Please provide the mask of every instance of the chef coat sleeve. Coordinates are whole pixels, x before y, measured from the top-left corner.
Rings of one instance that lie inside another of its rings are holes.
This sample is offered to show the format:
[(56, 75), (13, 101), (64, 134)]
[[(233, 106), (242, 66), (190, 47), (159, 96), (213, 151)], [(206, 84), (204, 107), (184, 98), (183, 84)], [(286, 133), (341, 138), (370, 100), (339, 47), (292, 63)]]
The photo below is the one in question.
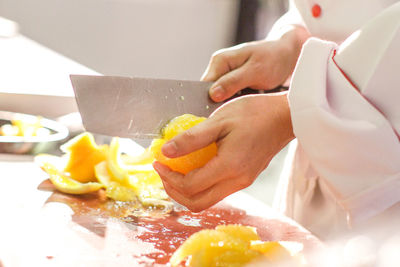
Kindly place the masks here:
[(294, 0), (290, 0), (289, 3), (289, 7), (288, 11), (277, 20), (274, 24), (269, 32), (267, 37), (266, 38), (267, 40), (271, 40), (279, 38), (283, 33), (287, 31), (288, 27), (293, 26), (298, 26), (305, 27), (304, 21), (303, 20), (293, 1)]
[(347, 212), (353, 223), (361, 222), (378, 214), (400, 201), (400, 144), (399, 140), (400, 126), (400, 2), (398, 2), (377, 15), (339, 46), (334, 43), (312, 38), (307, 41), (299, 58), (290, 87), (289, 100), (294, 132), (304, 151), (320, 178), (319, 182), (321, 187), (329, 191), (333, 201)]

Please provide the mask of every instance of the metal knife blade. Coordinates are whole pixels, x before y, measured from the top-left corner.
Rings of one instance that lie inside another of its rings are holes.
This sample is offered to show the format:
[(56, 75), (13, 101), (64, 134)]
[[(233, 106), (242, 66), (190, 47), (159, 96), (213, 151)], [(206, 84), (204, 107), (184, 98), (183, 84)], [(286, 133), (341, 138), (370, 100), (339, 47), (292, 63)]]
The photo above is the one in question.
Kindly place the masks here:
[(75, 96), (85, 129), (90, 132), (113, 136), (144, 139), (158, 137), (162, 128), (174, 117), (187, 113), (207, 117), (223, 103), (214, 103), (209, 97), (208, 91), (212, 84), (208, 82), (177, 80), (107, 76), (70, 75)]

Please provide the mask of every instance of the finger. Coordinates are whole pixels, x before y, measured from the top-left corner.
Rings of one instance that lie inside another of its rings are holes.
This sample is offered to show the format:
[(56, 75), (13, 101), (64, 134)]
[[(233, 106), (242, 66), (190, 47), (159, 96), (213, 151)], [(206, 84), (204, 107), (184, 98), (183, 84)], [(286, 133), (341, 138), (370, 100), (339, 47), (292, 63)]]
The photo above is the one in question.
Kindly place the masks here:
[(221, 131), (221, 125), (210, 118), (200, 123), (180, 134), (173, 138), (163, 145), (161, 150), (164, 155), (171, 158), (182, 156), (197, 150), (205, 147), (217, 140)]
[(229, 66), (229, 55), (215, 54), (211, 57), (211, 58), (207, 67), (201, 78), (202, 81), (206, 81), (211, 82), (215, 81), (220, 77), (231, 70)]
[(219, 50), (213, 54), (207, 67), (204, 73), (201, 78), (201, 80), (206, 81), (215, 81), (223, 75), (239, 67), (245, 63), (248, 59), (250, 55), (249, 51), (244, 44), (241, 44), (236, 46)]
[(178, 176), (182, 176), (184, 175), (177, 172), (172, 171), (169, 167), (157, 161), (154, 161), (152, 164), (153, 167), (157, 172), (160, 176), (164, 177), (166, 176), (171, 177), (170, 179), (179, 179), (182, 178)]
[(182, 194), (170, 185), (169, 183), (164, 181), (164, 187), (168, 195), (172, 198), (177, 202), (183, 205), (193, 212), (199, 212), (210, 207), (214, 205), (229, 195), (243, 188), (241, 182), (240, 184), (240, 179), (228, 179), (216, 184), (212, 187), (193, 196), (188, 197)]
[(160, 177), (163, 182), (166, 182), (182, 194), (186, 193), (182, 190), (183, 186), (181, 186), (185, 180), (185, 176), (183, 174), (176, 172), (172, 171), (168, 166), (162, 164), (162, 163), (156, 161), (152, 163), (155, 170), (156, 170)]
[(239, 91), (251, 85), (253, 74), (246, 65), (244, 65), (226, 74), (221, 77), (214, 83), (210, 89), (210, 96), (214, 101), (218, 102), (223, 101), (229, 98)]
[(196, 169), (190, 172), (184, 176), (182, 174), (174, 172), (165, 168), (161, 167), (157, 165), (155, 167), (160, 174), (160, 178), (168, 183), (172, 187), (181, 194), (187, 196), (192, 196), (207, 189), (212, 187), (217, 183), (228, 178), (230, 174), (228, 164), (221, 164), (220, 160), (217, 156), (212, 159), (204, 166), (201, 168)]

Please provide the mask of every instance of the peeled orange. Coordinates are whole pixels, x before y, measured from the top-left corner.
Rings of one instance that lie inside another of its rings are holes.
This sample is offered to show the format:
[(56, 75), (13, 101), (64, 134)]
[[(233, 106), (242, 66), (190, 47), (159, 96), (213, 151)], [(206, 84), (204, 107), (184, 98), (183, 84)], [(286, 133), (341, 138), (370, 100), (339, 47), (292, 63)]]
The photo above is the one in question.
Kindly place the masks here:
[(185, 174), (195, 169), (199, 168), (203, 166), (212, 158), (217, 154), (217, 146), (214, 142), (206, 147), (181, 157), (175, 158), (169, 158), (163, 155), (161, 151), (162, 146), (168, 141), (177, 135), (202, 122), (207, 119), (203, 117), (198, 117), (194, 115), (190, 114), (185, 114), (171, 120), (168, 124), (162, 131), (162, 138), (158, 139), (154, 139), (150, 147), (150, 150), (156, 160), (170, 167), (173, 170)]

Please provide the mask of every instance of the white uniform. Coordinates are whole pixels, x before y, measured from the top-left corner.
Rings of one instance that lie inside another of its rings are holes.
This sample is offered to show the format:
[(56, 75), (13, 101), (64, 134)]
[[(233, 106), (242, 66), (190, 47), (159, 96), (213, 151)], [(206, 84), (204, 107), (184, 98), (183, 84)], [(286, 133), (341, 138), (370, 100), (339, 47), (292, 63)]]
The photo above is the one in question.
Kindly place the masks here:
[(332, 234), (352, 228), (374, 227), (374, 223), (380, 220), (388, 220), (385, 214), (398, 215), (389, 219), (398, 221), (396, 225), (400, 225), (400, 25), (400, 1), (390, 0), (295, 0), (285, 21), (296, 16), (302, 20), (294, 23), (303, 24), (314, 37), (305, 43), (291, 81), (289, 100), (294, 130), (298, 144), (292, 156), (290, 175), (283, 178), (277, 194), (279, 199), (277, 203), (282, 211), (322, 238), (328, 238)]

